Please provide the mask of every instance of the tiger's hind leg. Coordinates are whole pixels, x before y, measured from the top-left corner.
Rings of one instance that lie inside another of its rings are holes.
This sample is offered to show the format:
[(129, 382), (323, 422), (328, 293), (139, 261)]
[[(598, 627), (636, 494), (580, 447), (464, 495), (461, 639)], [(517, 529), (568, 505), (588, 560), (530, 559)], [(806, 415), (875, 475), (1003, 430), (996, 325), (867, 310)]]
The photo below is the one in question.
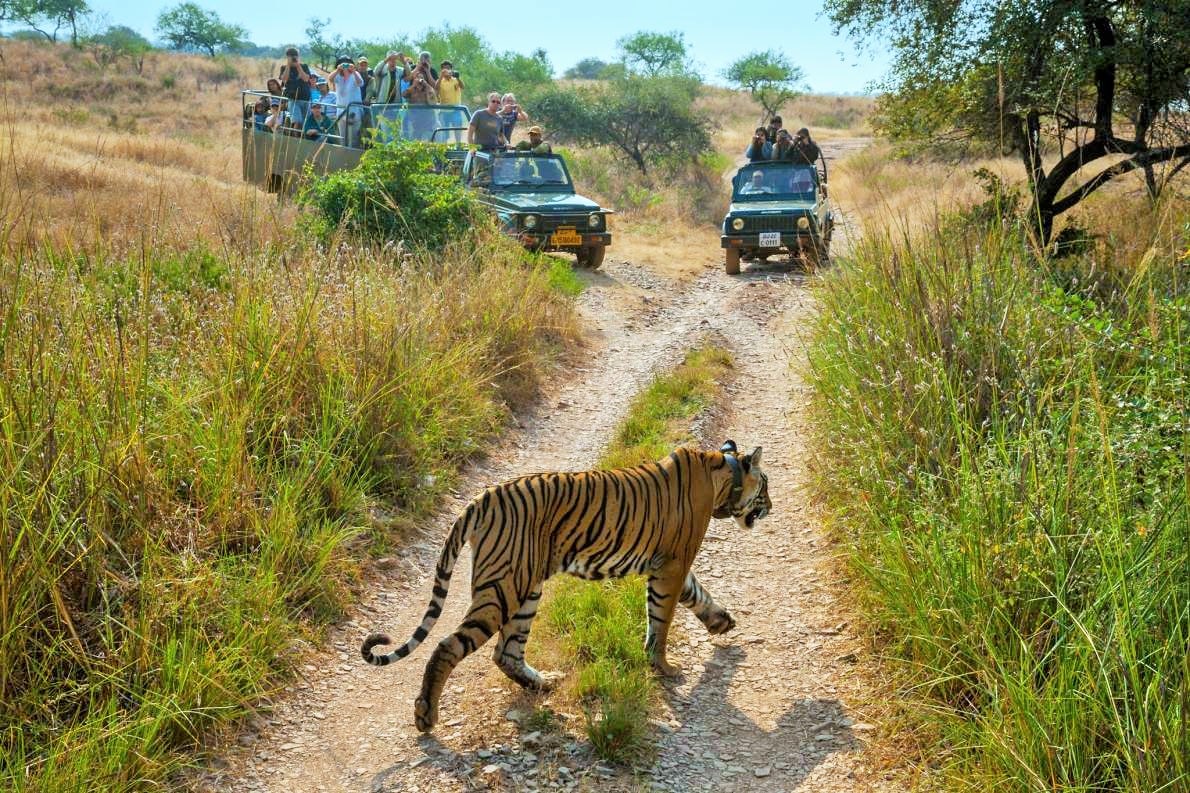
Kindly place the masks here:
[(500, 638), (493, 654), (493, 659), (498, 667), (511, 679), (524, 688), (535, 691), (546, 691), (551, 687), (552, 681), (525, 662), (525, 650), (531, 627), (542, 592), (538, 588), (526, 599), (517, 612), (501, 629)]
[(423, 677), (421, 691), (415, 702), (415, 725), (422, 733), (429, 730), (438, 722), (438, 705), (446, 680), (460, 662), (490, 639), (521, 605), (520, 598), (514, 594), (511, 587), (495, 584), (475, 592), (470, 610), (456, 631), (439, 643), (427, 664)]
[(726, 633), (735, 627), (735, 621), (731, 614), (716, 603), (710, 594), (703, 588), (691, 570), (686, 576), (680, 599), (681, 604), (691, 610), (707, 629), (709, 633), (716, 635)]

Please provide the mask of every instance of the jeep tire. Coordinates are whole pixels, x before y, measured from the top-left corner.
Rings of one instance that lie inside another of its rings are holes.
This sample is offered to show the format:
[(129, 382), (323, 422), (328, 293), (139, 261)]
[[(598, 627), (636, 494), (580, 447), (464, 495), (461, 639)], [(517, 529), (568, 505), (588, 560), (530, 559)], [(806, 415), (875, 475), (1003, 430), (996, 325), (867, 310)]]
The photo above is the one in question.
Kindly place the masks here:
[(595, 270), (600, 268), (603, 262), (606, 250), (606, 246), (599, 245), (595, 246), (586, 246), (580, 249), (576, 255), (576, 262), (578, 266), (588, 269)]
[(726, 263), (725, 270), (728, 275), (732, 275), (739, 274), (740, 270), (740, 249), (730, 248), (725, 249), (726, 259)]

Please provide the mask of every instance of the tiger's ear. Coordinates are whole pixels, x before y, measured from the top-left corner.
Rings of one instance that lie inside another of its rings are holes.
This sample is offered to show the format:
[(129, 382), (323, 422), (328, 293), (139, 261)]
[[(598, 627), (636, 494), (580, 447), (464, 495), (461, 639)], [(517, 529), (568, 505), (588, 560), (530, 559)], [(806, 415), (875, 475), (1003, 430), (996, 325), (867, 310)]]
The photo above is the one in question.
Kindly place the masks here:
[(735, 441), (727, 438), (720, 448), (720, 452), (726, 454), (734, 454), (739, 453)]
[(753, 451), (748, 457), (751, 465), (759, 466), (761, 463), (762, 447), (758, 446)]

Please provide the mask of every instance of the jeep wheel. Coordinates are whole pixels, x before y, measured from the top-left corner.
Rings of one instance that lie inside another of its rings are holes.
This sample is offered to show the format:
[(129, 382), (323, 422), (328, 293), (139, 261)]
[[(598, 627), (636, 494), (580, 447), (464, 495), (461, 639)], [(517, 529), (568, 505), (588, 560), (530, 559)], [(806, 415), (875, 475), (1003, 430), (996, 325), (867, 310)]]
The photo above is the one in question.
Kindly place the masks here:
[(740, 273), (740, 251), (737, 249), (729, 248), (725, 250), (726, 258), (726, 263), (725, 270), (728, 275), (734, 275)]
[(599, 268), (603, 262), (606, 250), (605, 246), (590, 246), (581, 248), (577, 253), (576, 263), (581, 267), (594, 270)]
[(829, 264), (829, 238), (824, 239), (813, 240), (803, 247), (802, 252), (803, 262), (811, 272), (821, 266), (825, 266)]

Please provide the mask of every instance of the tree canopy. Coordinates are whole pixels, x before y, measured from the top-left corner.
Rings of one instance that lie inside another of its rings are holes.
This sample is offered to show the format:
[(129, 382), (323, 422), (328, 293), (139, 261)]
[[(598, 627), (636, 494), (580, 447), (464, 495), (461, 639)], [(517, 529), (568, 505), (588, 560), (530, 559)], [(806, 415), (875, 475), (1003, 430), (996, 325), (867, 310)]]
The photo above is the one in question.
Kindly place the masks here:
[[(1185, 116), (1190, 103), (1190, 0), (1147, 0), (1143, 2), (1110, 2), (1106, 0), (1039, 0), (1011, 3), (986, 0), (827, 0), (825, 7), (836, 28), (892, 46), (894, 61), (879, 108), (877, 122), (884, 132), (902, 140), (955, 139), (983, 141), (1020, 154), (1033, 198), (1031, 217), (1041, 242), (1049, 241), (1054, 219), (1115, 177), (1141, 169), (1152, 194), (1190, 159), (1190, 127)], [(1079, 177), (1080, 170), (1108, 157), (1112, 160), (1086, 179)], [(1042, 159), (1049, 145), (1057, 148), (1058, 160), (1049, 167)]]
[(219, 50), (236, 50), (245, 40), (247, 33), (241, 26), (223, 22), (215, 12), (205, 10), (193, 2), (186, 2), (159, 14), (156, 30), (174, 49), (192, 49), (204, 51), (213, 57)]
[(694, 71), (688, 57), (687, 46), (682, 33), (676, 31), (668, 33), (642, 31), (620, 39), (617, 43), (623, 62), (629, 71), (649, 77), (683, 75), (692, 75)]
[(126, 57), (138, 74), (142, 73), (146, 53), (152, 50), (152, 45), (148, 40), (136, 31), (126, 26), (119, 25), (109, 27), (102, 33), (91, 36), (86, 39), (86, 46), (102, 70)]
[(563, 76), (568, 79), (598, 79), (602, 77), (609, 64), (601, 59), (593, 57), (588, 57), (580, 60), (573, 66), (565, 71)]
[(782, 106), (799, 95), (804, 77), (803, 71), (791, 63), (783, 52), (769, 50), (749, 54), (740, 58), (724, 71), (723, 76), (741, 89), (746, 89), (761, 105), (767, 117), (775, 116)]
[(573, 88), (553, 87), (534, 95), (534, 115), (549, 127), (554, 140), (590, 145), (614, 147), (634, 163), (641, 172), (647, 174), (649, 165), (667, 158), (697, 155), (711, 148), (710, 123), (692, 109), (699, 83), (683, 77), (645, 77), (638, 75), (626, 75), (603, 84)]
[(91, 12), (86, 0), (0, 0), (0, 21), (8, 20), (22, 22), (51, 42), (56, 42), (60, 31), (65, 27), (70, 28), (72, 44), (78, 45), (78, 27), (83, 18)]

